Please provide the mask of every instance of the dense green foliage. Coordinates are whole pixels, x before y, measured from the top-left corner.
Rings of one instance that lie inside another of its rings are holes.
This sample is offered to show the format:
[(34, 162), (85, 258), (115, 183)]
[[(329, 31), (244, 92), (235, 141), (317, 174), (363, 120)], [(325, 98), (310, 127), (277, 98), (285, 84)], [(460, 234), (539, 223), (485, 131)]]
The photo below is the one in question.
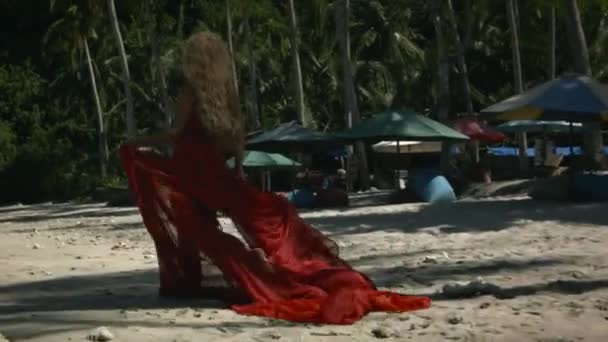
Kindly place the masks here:
[[(0, 4), (0, 167), (1, 201), (31, 201), (66, 198), (80, 195), (100, 184), (95, 110), (82, 39), (89, 42), (111, 155), (110, 180), (121, 175), (115, 151), (126, 135), (124, 90), (121, 84), (119, 57), (107, 13), (106, 1), (27, 1), (3, 0)], [(358, 100), (363, 115), (386, 108), (406, 106), (433, 114), (436, 102), (437, 65), (432, 17), (435, 13), (430, 1), (414, 0), (352, 1), (351, 44)], [(217, 0), (125, 0), (116, 2), (135, 94), (135, 110), (139, 131), (158, 130), (163, 124), (162, 102), (163, 98), (162, 76), (167, 79), (169, 96), (173, 96), (179, 77), (179, 44), (188, 35), (199, 30), (212, 30), (226, 36), (225, 2)], [(289, 47), (289, 19), (287, 2), (278, 0), (232, 0), (233, 35), (241, 98), (244, 106), (252, 91), (256, 92), (262, 124), (267, 127), (295, 117), (293, 70)], [(328, 0), (296, 1), (300, 41), (300, 51), (306, 106), (320, 129), (339, 129), (345, 124), (340, 60), (335, 36), (334, 3)], [(491, 0), (454, 1), (461, 36), (465, 45), (475, 110), (512, 94), (511, 51), (504, 2)], [(572, 70), (572, 59), (567, 42), (561, 1), (527, 0), (518, 2), (518, 9), (524, 80), (527, 88), (548, 78), (549, 40), (549, 6), (557, 3), (557, 74)], [(595, 78), (608, 81), (608, 0), (586, 0), (579, 2)], [(451, 46), (452, 64), (450, 80), (451, 113), (462, 112), (466, 108)], [(257, 79), (252, 88), (250, 63), (255, 63)], [(157, 48), (159, 59), (154, 58), (153, 45)]]

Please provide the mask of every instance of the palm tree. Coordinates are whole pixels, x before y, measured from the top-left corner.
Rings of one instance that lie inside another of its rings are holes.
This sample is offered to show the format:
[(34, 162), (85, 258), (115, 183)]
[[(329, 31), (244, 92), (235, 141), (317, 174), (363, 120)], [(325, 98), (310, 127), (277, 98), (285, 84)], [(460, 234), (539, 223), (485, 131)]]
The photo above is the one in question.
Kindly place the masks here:
[[(91, 87), (91, 93), (95, 107), (97, 130), (100, 171), (102, 179), (106, 179), (109, 156), (106, 130), (104, 120), (104, 115), (101, 104), (89, 43), (89, 39), (95, 39), (97, 35), (94, 28), (96, 24), (98, 9), (94, 3), (88, 3), (88, 6), (81, 6), (74, 4), (67, 4), (64, 13), (64, 17), (56, 21), (50, 26), (44, 39), (44, 43), (48, 45), (52, 40), (59, 46), (64, 49), (63, 53), (68, 53), (72, 62), (71, 66), (74, 71), (78, 70), (80, 63), (76, 63), (76, 56), (84, 51), (86, 65)], [(51, 1), (51, 11), (59, 10), (55, 7), (55, 1)]]
[(302, 72), (300, 61), (300, 55), (298, 49), (298, 35), (297, 16), (294, 3), (294, 0), (289, 0), (290, 26), (290, 35), (291, 51), (293, 63), (293, 67), (295, 78), (295, 85), (296, 115), (298, 119), (304, 127), (308, 127), (311, 124), (306, 116), (306, 110), (305, 105)]
[(446, 3), (447, 16), (450, 30), (449, 30), (456, 49), (456, 58), (458, 67), (461, 77), (465, 100), (467, 115), (472, 116), (474, 113), (471, 96), (471, 88), (469, 80), (467, 65), (466, 63), (464, 47), (462, 43), (458, 29), (455, 12), (451, 0), (447, 0)]
[(124, 87), (127, 107), (126, 110), (127, 136), (130, 138), (134, 137), (137, 133), (137, 127), (133, 109), (134, 103), (133, 97), (130, 84), (131, 80), (128, 62), (120, 29), (115, 7), (114, 0), (107, 0), (108, 11), (117, 46), (119, 51), (122, 70), (122, 79)]
[(514, 86), (516, 93), (523, 93), (524, 89), (523, 84), (522, 70), (520, 50), (519, 45), (519, 41), (518, 28), (516, 16), (514, 2), (517, 0), (506, 0), (505, 2), (506, 6), (511, 39), (512, 60), (513, 66)]
[(104, 180), (107, 176), (107, 165), (109, 160), (109, 156), (107, 139), (107, 135), (104, 122), (103, 113), (100, 101), (95, 74), (93, 68), (93, 64), (88, 43), (88, 38), (83, 37), (83, 42), (87, 63), (87, 68), (89, 75), (91, 84), (91, 88), (96, 110), (98, 137), (98, 147), (100, 155), (100, 168), (101, 176)]
[(589, 56), (589, 52), (583, 28), (580, 14), (577, 2), (576, 0), (564, 0), (566, 13), (566, 25), (569, 42), (570, 42), (575, 64), (575, 68), (577, 72), (586, 75), (591, 76), (592, 74), (591, 66)]
[[(447, 123), (449, 119), (449, 69), (450, 65), (446, 51), (446, 44), (444, 36), (444, 27), (440, 13), (438, 12), (434, 17), (433, 21), (435, 33), (437, 56), (437, 116), (440, 122)], [(451, 144), (443, 142), (442, 147), (440, 165), (442, 171), (447, 173), (449, 171), (450, 161), (450, 154)]]
[(152, 75), (152, 80), (157, 79), (159, 84), (161, 101), (160, 109), (165, 114), (165, 123), (166, 127), (171, 127), (173, 120), (173, 114), (170, 108), (170, 104), (165, 67), (162, 62), (160, 49), (161, 41), (161, 36), (159, 32), (160, 27), (158, 13), (160, 13), (158, 3), (154, 0), (147, 0), (145, 3), (146, 10), (149, 20), (150, 50), (152, 59), (151, 65)]
[[(566, 12), (566, 20), (568, 36), (575, 63), (575, 69), (578, 73), (591, 76), (592, 72), (589, 56), (589, 52), (584, 32), (577, 2), (576, 0), (564, 0)], [(589, 133), (585, 135), (585, 154), (589, 161), (596, 162), (600, 162), (603, 156), (601, 152), (603, 145), (601, 129), (601, 124), (594, 122), (584, 124), (585, 130)]]
[[(515, 4), (516, 0), (506, 0), (505, 2), (511, 39), (511, 45), (513, 69), (514, 87), (516, 93), (523, 93), (524, 90), (523, 81), (521, 59), (519, 43), (518, 26), (518, 22)], [(527, 134), (524, 132), (518, 134), (519, 158), (519, 169), (522, 174), (527, 174), (528, 170), (527, 141)]]
[(235, 52), (233, 42), (233, 38), (232, 19), (230, 1), (232, 0), (225, 0), (225, 12), (226, 20), (227, 32), (226, 32), (229, 50), (232, 58), (231, 65), (233, 75), (234, 87), (238, 96), (238, 78), (237, 74), (235, 56)]
[(248, 126), (250, 130), (256, 130), (260, 128), (261, 124), (260, 120), (258, 90), (258, 81), (257, 60), (254, 48), (254, 33), (250, 23), (251, 19), (249, 15), (245, 19), (244, 25), (246, 33), (247, 47), (247, 61), (249, 76), (249, 94), (247, 104), (247, 112)]
[(556, 10), (555, 5), (550, 5), (549, 12), (549, 30), (550, 38), (549, 61), (549, 79), (555, 79), (556, 75)]
[[(346, 112), (346, 117), (347, 127), (350, 128), (354, 124), (360, 122), (360, 115), (356, 97), (354, 79), (352, 69), (350, 51), (350, 30), (349, 26), (350, 8), (350, 0), (338, 0), (335, 10), (335, 17), (338, 40), (340, 44), (343, 78), (343, 83)], [(367, 189), (370, 185), (369, 169), (364, 144), (361, 142), (357, 142), (355, 148), (355, 152), (358, 158), (359, 166), (359, 175), (362, 188)]]
[[(447, 17), (449, 25), (451, 37), (456, 49), (456, 59), (461, 78), (464, 95), (467, 114), (469, 116), (473, 116), (474, 112), (471, 95), (471, 89), (465, 55), (465, 50), (459, 34), (455, 12), (451, 0), (446, 0), (446, 5)], [(473, 155), (475, 162), (479, 162), (479, 146), (477, 141), (472, 141), (473, 149)]]
[(178, 0), (179, 3), (177, 23), (176, 26), (176, 35), (178, 39), (183, 39), (184, 35), (184, 23), (185, 17), (184, 19), (185, 4), (184, 4), (186, 0)]

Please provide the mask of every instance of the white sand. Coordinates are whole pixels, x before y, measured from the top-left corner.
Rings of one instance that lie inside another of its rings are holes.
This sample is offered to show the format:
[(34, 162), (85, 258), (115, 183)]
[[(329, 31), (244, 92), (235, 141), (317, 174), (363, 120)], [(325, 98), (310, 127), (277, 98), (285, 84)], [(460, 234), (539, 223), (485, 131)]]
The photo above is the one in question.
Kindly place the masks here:
[(478, 277), (503, 287), (510, 299), (498, 299), (488, 294), (462, 299), (435, 298), (431, 309), (403, 314), (374, 313), (353, 326), (316, 326), (240, 316), (226, 309), (219, 303), (192, 300), (172, 301), (158, 299), (155, 252), (136, 210), (132, 208), (108, 208), (101, 205), (54, 204), (0, 208), (0, 331), (9, 341), (85, 341), (89, 331), (104, 325), (115, 335), (114, 341), (371, 341), (386, 335), (390, 341), (608, 341), (608, 207), (604, 204), (545, 204), (522, 198), (492, 198), (481, 201), (464, 201), (450, 205), (432, 206), (414, 204), (306, 212), (304, 216), (339, 242), (343, 256), (374, 279), (380, 287), (416, 294), (433, 294), (445, 284), (473, 280)]

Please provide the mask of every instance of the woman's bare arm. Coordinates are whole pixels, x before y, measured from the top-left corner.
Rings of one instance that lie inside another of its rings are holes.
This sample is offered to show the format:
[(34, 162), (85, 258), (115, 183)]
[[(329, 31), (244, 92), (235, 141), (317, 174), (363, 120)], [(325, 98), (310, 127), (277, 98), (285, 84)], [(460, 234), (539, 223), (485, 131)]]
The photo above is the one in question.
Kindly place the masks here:
[(144, 146), (168, 143), (172, 143), (176, 138), (182, 135), (188, 121), (190, 113), (191, 113), (194, 100), (193, 95), (190, 90), (183, 89), (178, 96), (176, 106), (176, 114), (175, 127), (161, 133), (150, 135), (137, 137), (129, 141), (127, 144), (138, 146)]

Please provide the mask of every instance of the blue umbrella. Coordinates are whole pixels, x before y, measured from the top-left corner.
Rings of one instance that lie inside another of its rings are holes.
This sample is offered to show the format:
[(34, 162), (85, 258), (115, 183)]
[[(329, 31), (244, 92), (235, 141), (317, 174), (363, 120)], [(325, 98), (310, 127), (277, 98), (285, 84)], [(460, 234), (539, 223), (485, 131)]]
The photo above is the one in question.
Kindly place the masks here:
[(580, 122), (594, 120), (608, 120), (608, 87), (586, 76), (572, 75), (566, 75), (539, 85), (521, 94), (513, 96), (482, 110), (482, 115), (498, 120), (508, 121), (519, 120), (536, 120)]
[(482, 115), (488, 116), (498, 120), (510, 121), (517, 120), (532, 120), (565, 121), (570, 122), (570, 131), (571, 147), (574, 128), (572, 122), (580, 122), (598, 120), (608, 120), (608, 87), (587, 76), (579, 75), (566, 75), (537, 86), (523, 93), (511, 97), (481, 111)]

